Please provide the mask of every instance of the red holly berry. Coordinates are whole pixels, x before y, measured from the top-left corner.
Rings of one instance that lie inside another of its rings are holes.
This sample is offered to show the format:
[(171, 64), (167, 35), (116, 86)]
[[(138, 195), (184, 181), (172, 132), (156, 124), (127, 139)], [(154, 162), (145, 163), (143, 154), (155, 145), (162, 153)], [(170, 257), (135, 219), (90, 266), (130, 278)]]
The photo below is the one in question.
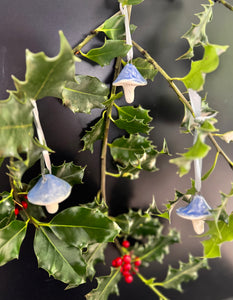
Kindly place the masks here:
[(28, 198), (27, 194), (24, 194), (23, 196), (27, 201), (28, 199)]
[(123, 258), (123, 262), (126, 263), (130, 263), (131, 261), (131, 256), (129, 255), (124, 255)]
[(115, 259), (116, 263), (117, 268), (118, 267), (122, 265), (122, 258), (120, 257), (118, 257)]
[(128, 275), (124, 277), (125, 281), (128, 283), (132, 283), (133, 279), (133, 276), (132, 275)]
[(123, 269), (124, 271), (128, 271), (131, 270), (131, 264), (130, 263), (127, 263), (123, 264)]
[(23, 200), (22, 202), (21, 200), (21, 203), (25, 210), (26, 208), (27, 210), (28, 204), (27, 202)]
[(139, 266), (141, 265), (141, 260), (138, 258), (136, 258), (135, 262), (134, 260), (134, 265), (138, 267)]
[(125, 277), (131, 274), (130, 273), (128, 270), (127, 270), (123, 270), (122, 275)]
[(122, 243), (122, 246), (125, 248), (129, 248), (130, 246), (130, 242), (128, 240), (124, 240)]
[(133, 275), (137, 273), (138, 271), (139, 273), (139, 268), (135, 267), (134, 266), (134, 271), (132, 273)]
[(20, 211), (19, 207), (15, 207), (14, 212), (16, 217), (18, 215)]
[(115, 258), (113, 261), (112, 259), (112, 265), (113, 267), (117, 267)]

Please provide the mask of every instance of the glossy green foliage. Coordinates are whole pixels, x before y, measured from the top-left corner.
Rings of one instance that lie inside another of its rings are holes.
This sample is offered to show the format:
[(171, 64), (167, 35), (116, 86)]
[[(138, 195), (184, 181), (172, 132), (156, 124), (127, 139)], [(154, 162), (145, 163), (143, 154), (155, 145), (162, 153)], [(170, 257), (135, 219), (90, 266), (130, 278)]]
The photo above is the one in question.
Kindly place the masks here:
[(51, 96), (61, 98), (62, 90), (67, 80), (73, 80), (75, 73), (75, 61), (77, 61), (68, 42), (62, 32), (60, 30), (60, 52), (56, 57), (52, 58), (47, 57), (43, 52), (40, 52), (35, 54), (27, 50), (26, 55), (26, 70), (25, 81), (21, 81), (13, 77), (15, 85), (17, 89), (16, 95), (19, 96), (26, 95), (30, 99), (35, 99), (35, 100), (43, 98), (47, 96)]
[(103, 46), (99, 48), (95, 48), (90, 50), (86, 55), (82, 51), (81, 53), (83, 56), (97, 63), (102, 66), (109, 65), (112, 60), (116, 57), (120, 56), (121, 57), (125, 57), (131, 47), (131, 46), (126, 44), (123, 40), (106, 40)]
[(135, 169), (142, 169), (150, 171), (155, 171), (156, 167), (155, 165), (157, 157), (159, 153), (148, 139), (148, 138), (142, 136), (138, 134), (130, 135), (129, 138), (122, 137), (115, 140), (109, 145), (112, 157), (123, 169), (118, 169), (122, 171), (122, 176), (131, 176), (135, 175), (129, 170), (133, 167)]
[(90, 113), (93, 108), (104, 108), (103, 102), (105, 102), (109, 93), (108, 87), (98, 79), (94, 77), (88, 76), (80, 75), (76, 77), (76, 81), (68, 81), (65, 86), (62, 93), (63, 103), (67, 106), (74, 112)]
[(97, 263), (104, 262), (105, 260), (104, 250), (106, 249), (107, 245), (107, 243), (96, 243), (91, 245), (87, 248), (86, 252), (83, 253), (83, 256), (86, 262), (87, 268), (86, 272), (86, 276), (92, 280), (96, 272), (95, 270), (95, 266)]
[(120, 128), (125, 130), (129, 133), (131, 134), (142, 133), (149, 134), (149, 131), (153, 128), (149, 126), (149, 122), (153, 121), (152, 120), (148, 113), (150, 111), (143, 109), (140, 105), (136, 108), (135, 108), (131, 106), (121, 106), (123, 107), (116, 106), (118, 113), (118, 119), (114, 121), (115, 125), (116, 125)]
[(68, 244), (72, 245), (76, 247), (83, 248), (90, 244), (96, 243), (100, 243), (113, 242), (120, 229), (117, 224), (112, 221), (106, 216), (97, 209), (91, 209), (83, 207), (71, 207), (61, 212), (54, 217), (49, 224), (50, 229), (62, 240)]
[(52, 166), (52, 174), (66, 181), (72, 186), (76, 184), (81, 184), (84, 174), (85, 167), (83, 168), (74, 164), (73, 162), (69, 162), (69, 163), (64, 162), (62, 165), (58, 166)]
[(86, 265), (84, 260), (81, 255), (81, 250), (66, 243), (66, 242), (54, 235), (50, 228), (45, 227), (41, 227), (35, 231), (36, 233), (34, 241), (34, 250), (37, 257), (39, 267), (43, 268), (51, 275), (56, 279), (60, 280), (66, 283), (73, 285), (79, 285), (85, 281)]
[(32, 112), (31, 114), (32, 107), (30, 101), (21, 102), (15, 95), (11, 93), (8, 99), (0, 102), (0, 109), (1, 113), (0, 124), (0, 157), (15, 157), (19, 159), (22, 159), (19, 154), (22, 153), (26, 153), (30, 150), (33, 136), (33, 129)]
[(194, 55), (194, 48), (195, 46), (204, 45), (208, 44), (208, 37), (206, 33), (206, 25), (212, 20), (213, 12), (212, 6), (214, 5), (213, 1), (210, 1), (210, 4), (206, 5), (201, 5), (204, 7), (204, 11), (200, 12), (201, 13), (196, 14), (200, 21), (198, 24), (192, 24), (191, 28), (181, 37), (187, 39), (188, 42), (190, 47), (188, 51), (179, 58), (180, 59), (189, 59), (193, 57)]
[(5, 264), (9, 261), (13, 259), (18, 258), (21, 245), (26, 233), (27, 225), (28, 224), (22, 221), (14, 220), (6, 226), (0, 229), (0, 266)]
[(14, 211), (14, 207), (13, 197), (12, 193), (6, 192), (4, 192), (0, 194), (1, 198), (0, 203), (0, 228), (2, 228), (9, 224), (15, 218)]
[(218, 67), (219, 63), (219, 55), (226, 51), (228, 47), (226, 46), (222, 46), (210, 44), (208, 44), (204, 46), (204, 55), (202, 59), (201, 60), (193, 61), (191, 63), (191, 68), (189, 73), (184, 77), (179, 79), (180, 80), (184, 83), (187, 89), (200, 90), (202, 90), (205, 82), (205, 74), (212, 72)]
[(139, 57), (135, 59), (134, 58), (132, 62), (136, 67), (141, 74), (145, 79), (151, 79), (149, 80), (153, 81), (158, 72), (158, 70), (154, 68), (154, 66), (145, 59)]
[(107, 300), (110, 294), (115, 294), (119, 295), (119, 292), (117, 284), (121, 278), (121, 274), (119, 269), (115, 270), (116, 269), (111, 268), (111, 274), (108, 276), (97, 277), (98, 286), (97, 288), (93, 290), (88, 294), (86, 295), (86, 299), (89, 300), (97, 300), (95, 299)]
[(92, 126), (90, 131), (86, 131), (85, 135), (83, 136), (82, 140), (84, 143), (83, 151), (84, 150), (90, 150), (92, 154), (93, 152), (93, 145), (97, 140), (101, 140), (103, 137), (104, 136), (105, 122), (104, 116), (102, 116), (102, 118), (96, 122), (94, 126)]
[[(103, 25), (97, 28), (97, 31), (100, 31), (105, 33), (107, 37), (113, 40), (118, 40), (125, 39), (125, 27), (124, 20), (125, 20), (123, 15), (115, 15), (105, 21)], [(135, 31), (136, 27), (137, 26), (131, 25), (130, 26), (131, 33)]]
[(180, 264), (179, 269), (175, 269), (170, 266), (169, 267), (168, 273), (164, 281), (161, 283), (156, 284), (156, 285), (160, 285), (164, 288), (169, 289), (175, 289), (181, 292), (183, 291), (181, 284), (185, 282), (187, 282), (191, 280), (196, 280), (198, 276), (198, 271), (203, 268), (208, 268), (208, 266), (207, 259), (196, 258), (191, 255), (189, 257), (189, 262), (187, 263), (180, 262)]

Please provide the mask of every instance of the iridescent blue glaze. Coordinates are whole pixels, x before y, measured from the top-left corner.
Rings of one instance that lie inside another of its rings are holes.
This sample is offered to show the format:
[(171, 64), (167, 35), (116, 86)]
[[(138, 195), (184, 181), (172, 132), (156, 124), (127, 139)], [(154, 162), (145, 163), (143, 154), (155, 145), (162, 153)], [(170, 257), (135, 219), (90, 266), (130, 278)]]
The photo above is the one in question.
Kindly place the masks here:
[(212, 209), (210, 207), (204, 198), (205, 197), (203, 197), (199, 195), (195, 195), (190, 203), (185, 207), (181, 207), (176, 210), (176, 213), (181, 217), (187, 219), (193, 220), (204, 219), (212, 214), (208, 211)]
[(32, 189), (29, 191), (28, 196), (28, 201), (33, 204), (40, 205), (45, 205), (45, 206), (56, 203), (59, 203), (66, 199), (70, 194), (72, 188), (70, 184), (63, 180), (51, 174), (47, 174), (43, 176), (42, 176)]
[(147, 82), (140, 73), (137, 69), (133, 64), (127, 63), (120, 73), (117, 78), (113, 83), (113, 85), (118, 85), (131, 84), (136, 86), (139, 85), (146, 85), (147, 83)]

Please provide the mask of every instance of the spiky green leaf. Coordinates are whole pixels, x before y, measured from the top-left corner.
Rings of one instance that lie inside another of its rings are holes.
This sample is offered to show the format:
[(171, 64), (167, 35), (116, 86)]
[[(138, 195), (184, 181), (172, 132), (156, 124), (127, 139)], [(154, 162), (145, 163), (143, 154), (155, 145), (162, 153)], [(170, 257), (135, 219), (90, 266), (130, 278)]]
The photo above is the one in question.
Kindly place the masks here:
[(116, 106), (118, 113), (118, 119), (113, 122), (120, 128), (125, 130), (129, 133), (131, 134), (140, 133), (144, 133), (148, 134), (152, 128), (152, 127), (149, 126), (149, 122), (151, 122), (152, 118), (150, 117), (148, 113), (150, 111), (143, 109), (140, 105), (136, 108), (135, 108), (131, 106), (124, 106), (122, 107)]
[(32, 109), (32, 104), (28, 101), (22, 102), (11, 93), (8, 99), (4, 101), (0, 101), (0, 110), (1, 114), (0, 123), (0, 157), (15, 157), (22, 160), (19, 154), (26, 153), (30, 150), (33, 138), (34, 130), (33, 132)]
[(58, 55), (52, 58), (46, 56), (44, 52), (40, 52), (35, 54), (27, 50), (26, 53), (26, 70), (25, 81), (21, 81), (14, 77), (13, 77), (15, 85), (17, 89), (16, 95), (20, 95), (25, 94), (29, 98), (37, 100), (43, 98), (47, 96), (51, 96), (61, 98), (62, 90), (67, 80), (73, 80), (75, 73), (75, 61), (78, 61), (73, 54), (72, 50), (70, 46), (63, 33), (60, 30), (60, 51)]
[(154, 66), (145, 59), (139, 57), (135, 59), (134, 58), (132, 62), (136, 67), (141, 74), (145, 79), (151, 79), (149, 80), (153, 81), (155, 76), (157, 75), (158, 71), (158, 70), (154, 68)]
[[(105, 33), (107, 37), (113, 40), (118, 40), (125, 39), (125, 31), (124, 16), (122, 15), (115, 15), (105, 21), (103, 25), (97, 28), (97, 31), (100, 31)], [(135, 32), (136, 26), (131, 24), (130, 27), (131, 33)]]
[(81, 254), (81, 250), (70, 245), (53, 234), (53, 232), (49, 228), (43, 227), (38, 228), (36, 231), (34, 242), (34, 250), (37, 257), (39, 267), (44, 269), (51, 275), (56, 279), (63, 281), (65, 283), (77, 286), (85, 281), (86, 265), (84, 260)]
[(145, 0), (117, 0), (124, 5), (136, 5), (141, 3)]
[(208, 44), (208, 38), (206, 32), (206, 25), (212, 20), (213, 10), (212, 12), (213, 1), (212, 3), (205, 5), (201, 5), (204, 7), (204, 11), (201, 12), (195, 15), (199, 18), (200, 21), (199, 24), (192, 24), (191, 28), (181, 37), (187, 39), (188, 42), (190, 47), (188, 51), (177, 59), (189, 59), (193, 57), (194, 55), (194, 47), (200, 45), (204, 45)]
[(102, 66), (108, 65), (114, 58), (119, 56), (122, 57), (126, 56), (131, 47), (131, 46), (126, 44), (123, 40), (106, 40), (103, 46), (99, 48), (95, 48), (90, 50), (86, 55), (82, 51), (81, 53), (83, 56), (97, 63)]
[(71, 207), (61, 212), (55, 216), (47, 226), (62, 240), (68, 244), (72, 245), (76, 247), (83, 248), (89, 244), (98, 243), (113, 242), (118, 233), (120, 229), (117, 224), (110, 219), (97, 209), (91, 209), (83, 207)]
[(85, 143), (84, 144), (83, 150), (90, 150), (92, 154), (93, 152), (93, 146), (96, 141), (102, 139), (104, 135), (105, 123), (104, 116), (102, 116), (102, 118), (96, 122), (94, 126), (92, 126), (90, 131), (86, 131), (85, 135), (83, 136), (81, 140)]
[(95, 299), (107, 300), (110, 294), (114, 294), (119, 295), (118, 284), (121, 278), (121, 274), (119, 269), (115, 269), (111, 268), (111, 273), (109, 276), (105, 276), (99, 277), (97, 279), (98, 284), (97, 288), (93, 290), (88, 294), (86, 295), (86, 299), (89, 300), (97, 300)]
[(22, 221), (16, 220), (14, 220), (9, 224), (1, 229), (0, 230), (0, 266), (4, 265), (5, 264), (11, 260), (18, 258), (21, 245), (26, 233), (27, 225), (27, 221), (26, 223)]
[(87, 269), (86, 276), (90, 278), (92, 280), (96, 272), (95, 269), (95, 265), (100, 262), (104, 262), (105, 258), (104, 251), (106, 249), (107, 245), (107, 243), (98, 243), (91, 245), (88, 247), (86, 252), (84, 252), (83, 256), (85, 260), (87, 265)]
[(187, 263), (180, 262), (180, 264), (179, 269), (175, 269), (170, 266), (169, 267), (168, 273), (165, 279), (162, 283), (158, 284), (167, 289), (175, 289), (181, 292), (183, 291), (181, 284), (188, 281), (197, 279), (198, 275), (198, 271), (203, 268), (208, 268), (208, 266), (207, 259), (202, 259), (196, 258), (191, 255), (189, 257), (189, 262)]
[(81, 184), (84, 174), (85, 167), (78, 166), (76, 165), (72, 162), (67, 162), (69, 163), (64, 162), (62, 165), (58, 166), (52, 166), (52, 174), (66, 181), (72, 186), (76, 184)]
[(13, 197), (12, 193), (6, 192), (4, 192), (0, 194), (1, 198), (0, 203), (0, 228), (2, 228), (9, 224), (13, 220), (15, 216), (14, 214), (14, 210), (15, 206), (13, 201)]
[(63, 90), (62, 95), (63, 103), (70, 108), (73, 112), (77, 112), (90, 113), (93, 108), (104, 108), (103, 102), (105, 102), (109, 93), (108, 87), (97, 78), (89, 76), (81, 75), (76, 76), (76, 81), (68, 81), (65, 86)]
[(227, 47), (229, 46), (222, 46), (210, 44), (208, 44), (204, 46), (204, 55), (202, 59), (196, 61), (192, 61), (191, 66), (190, 72), (184, 77), (182, 78), (176, 78), (182, 81), (185, 85), (187, 89), (191, 89), (196, 90), (198, 91), (203, 89), (203, 86), (205, 82), (205, 74), (212, 72), (218, 67), (219, 63), (219, 55), (226, 51)]

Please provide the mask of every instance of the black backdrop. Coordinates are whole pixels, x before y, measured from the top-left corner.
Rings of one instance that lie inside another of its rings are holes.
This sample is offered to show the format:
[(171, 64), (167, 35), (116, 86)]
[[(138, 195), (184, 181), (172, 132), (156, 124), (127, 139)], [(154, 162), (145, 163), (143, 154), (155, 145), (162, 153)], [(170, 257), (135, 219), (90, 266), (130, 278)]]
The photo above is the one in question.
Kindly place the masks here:
[[(93, 29), (118, 10), (117, 0), (39, 0), (17, 0), (13, 1), (5, 0), (0, 0), (0, 96), (2, 100), (8, 96), (5, 90), (13, 88), (11, 73), (22, 80), (25, 72), (25, 49), (29, 48), (33, 52), (44, 51), (49, 57), (57, 54), (59, 50), (59, 40), (58, 31), (62, 30), (73, 47)], [(200, 6), (201, 1), (177, 0), (145, 0), (142, 5), (134, 8), (132, 19), (133, 23), (139, 26), (134, 36), (171, 73), (178, 75), (186, 73), (188, 66), (185, 61), (177, 65), (174, 60), (185, 51), (187, 44), (179, 39), (193, 21), (193, 14), (202, 10)], [(56, 99), (46, 99), (38, 101), (42, 124), (44, 129), (48, 145), (57, 152), (51, 156), (54, 164), (59, 164), (63, 162), (73, 160), (80, 165), (88, 164), (83, 186), (75, 187), (68, 205), (73, 205), (92, 200), (98, 189), (99, 179), (99, 162), (96, 156), (92, 156), (88, 153), (79, 153), (82, 129), (87, 127), (99, 114), (100, 110), (94, 110), (90, 116), (75, 115), (67, 109)], [(37, 268), (37, 262), (32, 249), (32, 244), (34, 232), (33, 228), (29, 228), (29, 233), (22, 246), (19, 259), (11, 262), (0, 268), (0, 299), (8, 300), (51, 299), (65, 300), (74, 299), (84, 299), (85, 294), (95, 283), (85, 285), (64, 292), (65, 285), (53, 279), (43, 270)], [(108, 181), (108, 193), (112, 215), (125, 211), (129, 205), (133, 207), (144, 207), (150, 203), (154, 193), (160, 204), (164, 201), (171, 200), (174, 195), (174, 185), (180, 189), (189, 187), (189, 178), (180, 180), (175, 174), (177, 169), (167, 163), (168, 159), (164, 158), (158, 163), (162, 173), (162, 179), (156, 174), (143, 174), (135, 183), (125, 179), (120, 181), (112, 180)], [(145, 108), (151, 109), (151, 115), (156, 118), (155, 130), (151, 133), (151, 137), (160, 148), (164, 135), (168, 141), (171, 153), (182, 152), (182, 148), (191, 144), (190, 138), (179, 137), (179, 124), (182, 118), (183, 110), (182, 106), (176, 99), (172, 91), (168, 90), (166, 83), (158, 76), (157, 82), (153, 87), (150, 82), (147, 88), (137, 90), (136, 104), (140, 104)], [(199, 280), (185, 285), (185, 294), (180, 294), (174, 291), (165, 291), (170, 299), (185, 299), (222, 300), (233, 295), (231, 284), (232, 274), (232, 250), (226, 251), (226, 259), (211, 261), (212, 271), (201, 271)], [(201, 254), (201, 249), (190, 237), (193, 233), (190, 224), (185, 223), (183, 236), (186, 240), (179, 246), (172, 247), (171, 254), (166, 261), (177, 267), (176, 260), (181, 259), (187, 260), (188, 253), (192, 251), (196, 255)], [(145, 299), (149, 300), (156, 298), (152, 292), (136, 279), (133, 284), (128, 285), (122, 281), (120, 285), (121, 297), (111, 296), (110, 299), (127, 299), (132, 296), (135, 300)], [(112, 76), (112, 66), (102, 68), (84, 62), (77, 65), (77, 73), (96, 76), (108, 84)], [(219, 184), (216, 188), (228, 192), (228, 186), (218, 178), (214, 178), (206, 186), (206, 195), (214, 201), (216, 191), (213, 187), (217, 180)], [(155, 276), (162, 279), (166, 271), (166, 265), (162, 266), (156, 263), (145, 271), (145, 276)], [(0, 169), (1, 173), (0, 190), (9, 189), (7, 180), (3, 175), (6, 170), (5, 165)], [(110, 247), (107, 252), (107, 263), (111, 263), (112, 258), (117, 254)], [(225, 104), (232, 112), (232, 106), (228, 100), (229, 95), (224, 95)], [(106, 274), (108, 270), (99, 265), (97, 274)], [(212, 93), (212, 101), (218, 108), (216, 91)], [(181, 221), (174, 218), (174, 226), (182, 229)], [(220, 175), (222, 171), (229, 178), (231, 174), (219, 169)], [(99, 153), (99, 143), (95, 147), (96, 155)], [(221, 30), (216, 37), (221, 43)], [(30, 172), (36, 175), (38, 171), (37, 167)], [(93, 41), (94, 46), (100, 44), (100, 40)], [(223, 13), (223, 9), (218, 9), (220, 17)], [(216, 30), (218, 22), (209, 35)], [(225, 115), (227, 122), (231, 118)], [(210, 90), (215, 82), (210, 84)]]

